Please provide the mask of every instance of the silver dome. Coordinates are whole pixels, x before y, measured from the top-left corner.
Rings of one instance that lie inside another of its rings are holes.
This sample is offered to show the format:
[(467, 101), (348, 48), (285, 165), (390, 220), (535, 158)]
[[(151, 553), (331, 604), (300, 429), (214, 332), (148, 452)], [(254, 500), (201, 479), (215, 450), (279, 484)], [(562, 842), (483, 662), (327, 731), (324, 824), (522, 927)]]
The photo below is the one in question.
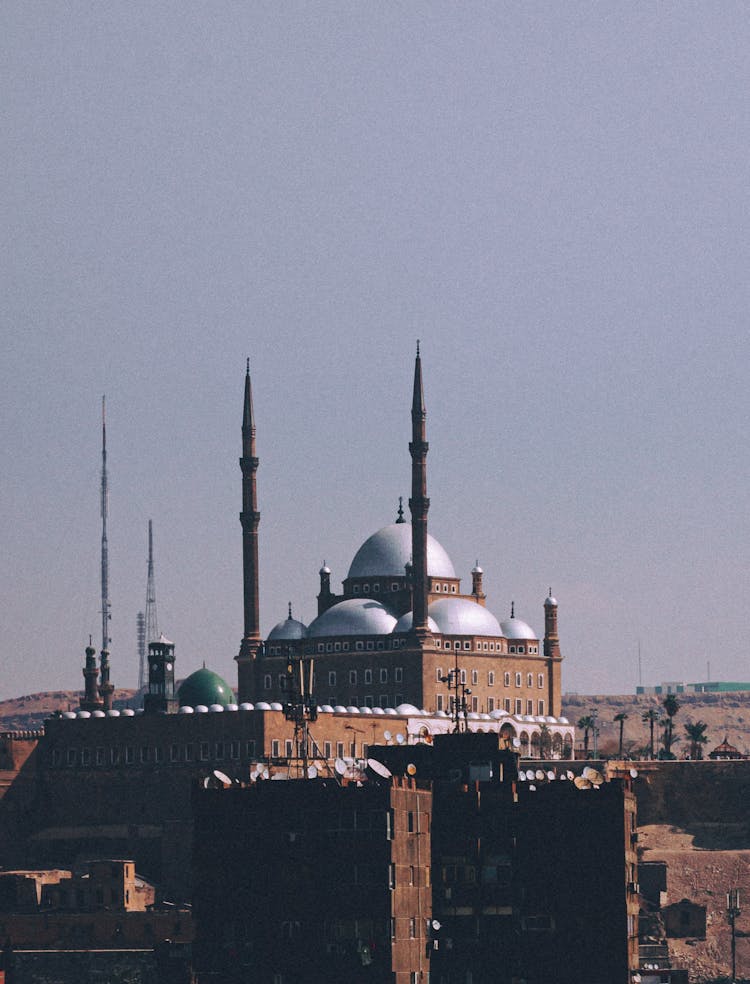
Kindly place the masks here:
[[(413, 623), (413, 612), (409, 611), (399, 618), (393, 630), (394, 633), (405, 633), (411, 630)], [(440, 630), (436, 622), (432, 618), (428, 616), (428, 626), (431, 632), (438, 633)]]
[(290, 617), (274, 625), (267, 637), (268, 641), (279, 640), (297, 640), (307, 637), (307, 628), (302, 622)]
[[(395, 523), (383, 528), (369, 537), (357, 551), (348, 572), (348, 578), (387, 576), (404, 576), (406, 564), (410, 561), (412, 550), (412, 526), (407, 523)], [(456, 578), (451, 560), (440, 543), (428, 534), (427, 539), (427, 559), (428, 575), (436, 577)]]
[(308, 628), (308, 636), (314, 638), (345, 635), (383, 635), (391, 633), (397, 621), (380, 602), (365, 598), (346, 599), (333, 606), (315, 619)]
[(532, 628), (525, 622), (512, 616), (511, 618), (501, 623), (502, 635), (506, 638), (512, 640), (536, 640), (539, 638)]
[(473, 601), (463, 598), (444, 598), (432, 602), (428, 608), (428, 614), (438, 626), (438, 630), (444, 634), (493, 636), (497, 637), (503, 635), (500, 625), (494, 615), (484, 607)]

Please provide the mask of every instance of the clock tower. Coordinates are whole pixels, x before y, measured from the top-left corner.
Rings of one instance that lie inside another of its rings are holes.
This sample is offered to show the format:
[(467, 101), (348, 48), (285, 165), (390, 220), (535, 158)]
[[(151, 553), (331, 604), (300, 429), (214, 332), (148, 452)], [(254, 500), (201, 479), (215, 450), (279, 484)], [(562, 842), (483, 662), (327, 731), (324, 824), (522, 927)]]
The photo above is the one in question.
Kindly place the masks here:
[(148, 684), (147, 691), (144, 697), (144, 713), (174, 713), (177, 709), (177, 698), (175, 690), (174, 655), (174, 644), (161, 635), (159, 641), (149, 643), (148, 650)]

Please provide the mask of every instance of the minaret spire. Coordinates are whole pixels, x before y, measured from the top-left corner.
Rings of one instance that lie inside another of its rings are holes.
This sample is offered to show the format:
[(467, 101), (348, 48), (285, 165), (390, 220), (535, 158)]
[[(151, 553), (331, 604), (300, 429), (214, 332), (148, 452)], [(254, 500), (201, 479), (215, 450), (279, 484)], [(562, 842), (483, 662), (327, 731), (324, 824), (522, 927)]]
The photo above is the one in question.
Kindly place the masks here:
[(108, 551), (107, 530), (108, 508), (108, 485), (106, 455), (106, 433), (105, 396), (102, 396), (102, 463), (100, 495), (101, 499), (100, 508), (102, 523), (101, 554), (101, 607), (102, 629), (102, 650), (108, 650), (110, 640), (109, 635), (110, 605), (108, 583)]
[(428, 591), (427, 550), (427, 516), (430, 502), (426, 494), (427, 488), (426, 458), (429, 446), (426, 440), (426, 420), (420, 351), (418, 340), (414, 374), (413, 397), (411, 412), (412, 424), (412, 440), (408, 446), (412, 460), (412, 485), (409, 506), (412, 519), (413, 607), (413, 630), (422, 641), (429, 636), (427, 609)]
[(238, 656), (238, 691), (240, 699), (244, 701), (253, 697), (253, 663), (260, 647), (258, 532), (260, 516), (257, 506), (257, 492), (256, 475), (259, 463), (256, 453), (256, 431), (254, 419), (249, 357), (246, 368), (242, 430), (242, 456), (239, 461), (242, 473), (242, 511), (240, 515), (243, 537), (244, 632)]

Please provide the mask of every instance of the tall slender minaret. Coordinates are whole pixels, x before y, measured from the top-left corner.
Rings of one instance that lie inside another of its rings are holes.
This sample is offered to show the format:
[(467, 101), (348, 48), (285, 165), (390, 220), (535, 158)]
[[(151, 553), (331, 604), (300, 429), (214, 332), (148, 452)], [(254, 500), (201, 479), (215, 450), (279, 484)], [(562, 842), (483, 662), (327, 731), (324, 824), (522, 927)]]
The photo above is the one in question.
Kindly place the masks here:
[(244, 633), (238, 656), (238, 694), (240, 702), (254, 697), (254, 663), (261, 643), (259, 619), (259, 585), (258, 530), (260, 514), (257, 508), (257, 492), (256, 477), (259, 461), (256, 455), (256, 430), (254, 420), (251, 383), (248, 358), (245, 381), (242, 432), (242, 456), (239, 460), (242, 473), (242, 511), (240, 515), (243, 537)]
[(109, 650), (109, 622), (111, 617), (108, 582), (108, 551), (107, 530), (108, 508), (108, 485), (106, 459), (106, 431), (105, 408), (105, 399), (103, 395), (102, 400), (102, 459), (101, 488), (100, 492), (101, 500), (100, 508), (102, 523), (101, 556), (101, 607), (102, 629), (102, 650)]
[(412, 419), (412, 440), (408, 446), (412, 460), (412, 486), (409, 504), (412, 520), (413, 606), (413, 630), (420, 640), (425, 640), (430, 636), (427, 613), (428, 591), (427, 550), (427, 517), (430, 501), (426, 495), (427, 487), (426, 458), (429, 446), (426, 440), (426, 414), (424, 400), (419, 342), (417, 342), (411, 415)]

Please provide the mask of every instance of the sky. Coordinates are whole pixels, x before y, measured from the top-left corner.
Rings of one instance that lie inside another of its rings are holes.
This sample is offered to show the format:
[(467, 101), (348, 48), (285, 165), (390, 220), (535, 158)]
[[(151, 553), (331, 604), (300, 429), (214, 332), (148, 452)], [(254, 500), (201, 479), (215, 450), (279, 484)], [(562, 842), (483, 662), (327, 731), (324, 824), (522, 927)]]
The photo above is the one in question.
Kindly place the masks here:
[(175, 642), (178, 677), (206, 664), (234, 683), (242, 623), (240, 426), (246, 358), (250, 358), (257, 428), (262, 631), (286, 617), (287, 602), (305, 623), (316, 614), (319, 566), (326, 560), (337, 590), (360, 543), (395, 518), (400, 494), (408, 498), (411, 387), (416, 340), (421, 339), (428, 429), (429, 530), (447, 550), (468, 592), (475, 561), (482, 565), (488, 607), (501, 619), (515, 613), (543, 633), (543, 602), (550, 586), (558, 600), (564, 691), (622, 694), (661, 680), (749, 680), (745, 601), (748, 594), (749, 241), (750, 12), (743, 2), (439, 2), (65, 3), (6, 0), (0, 7), (0, 268), (2, 468), (0, 472), (0, 698), (79, 686), (88, 634), (100, 645), (100, 539), (101, 399), (107, 399), (112, 680), (120, 687), (137, 683), (136, 615), (145, 606), (148, 520), (153, 519), (159, 628)]

